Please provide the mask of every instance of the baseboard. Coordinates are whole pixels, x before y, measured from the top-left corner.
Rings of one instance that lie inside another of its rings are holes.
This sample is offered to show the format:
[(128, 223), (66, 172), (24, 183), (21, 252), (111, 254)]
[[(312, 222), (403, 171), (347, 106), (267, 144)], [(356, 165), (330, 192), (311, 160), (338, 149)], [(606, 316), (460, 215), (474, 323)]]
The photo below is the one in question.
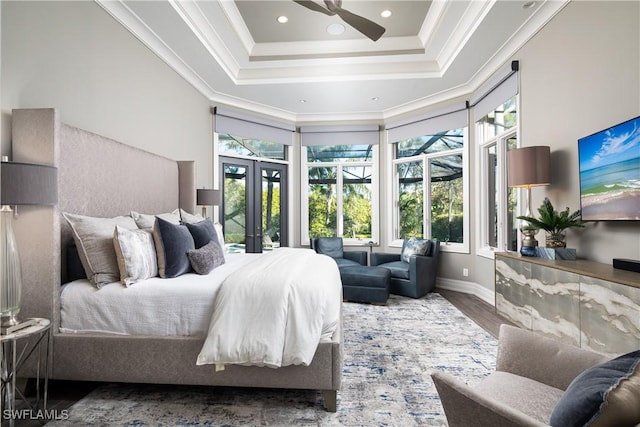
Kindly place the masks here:
[(473, 295), (493, 306), (495, 306), (495, 294), (490, 290), (477, 283), (446, 278), (442, 278), (438, 277), (436, 281), (436, 288), (439, 288)]

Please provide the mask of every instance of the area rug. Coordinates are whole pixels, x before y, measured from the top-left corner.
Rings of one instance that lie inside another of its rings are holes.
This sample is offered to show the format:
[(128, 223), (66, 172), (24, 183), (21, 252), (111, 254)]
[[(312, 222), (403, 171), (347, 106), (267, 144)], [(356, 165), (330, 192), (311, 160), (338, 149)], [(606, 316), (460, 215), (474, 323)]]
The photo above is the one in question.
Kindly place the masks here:
[(488, 375), (495, 367), (496, 340), (437, 293), (433, 293), (422, 299), (391, 296), (387, 306), (344, 303), (345, 358), (342, 388), (338, 394), (338, 411), (330, 414), (324, 410), (320, 391), (308, 391), (117, 384), (107, 384), (99, 387), (70, 408), (67, 420), (49, 423), (48, 426), (257, 426), (261, 425), (282, 426), (400, 426), (423, 425), (446, 426), (446, 419), (430, 375), (433, 370), (445, 371), (470, 384)]

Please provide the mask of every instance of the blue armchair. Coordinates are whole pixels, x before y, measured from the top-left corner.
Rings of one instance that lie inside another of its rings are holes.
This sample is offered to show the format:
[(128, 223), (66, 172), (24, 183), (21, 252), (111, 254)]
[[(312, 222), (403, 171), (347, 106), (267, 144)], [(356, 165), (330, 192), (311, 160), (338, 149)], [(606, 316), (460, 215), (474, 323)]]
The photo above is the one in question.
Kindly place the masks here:
[(402, 253), (396, 254), (392, 253), (377, 253), (375, 252), (371, 254), (371, 265), (382, 267), (389, 269), (391, 273), (390, 293), (415, 298), (419, 298), (434, 290), (435, 288), (440, 251), (440, 242), (436, 240), (428, 241), (425, 250), (424, 255), (409, 255), (408, 262), (402, 261), (402, 254), (407, 248), (407, 240), (405, 239), (403, 246)]
[(312, 238), (310, 242), (311, 249), (313, 249), (318, 253), (333, 257), (339, 268), (350, 266), (367, 265), (367, 251), (343, 251), (343, 241), (341, 237), (318, 237), (316, 238)]

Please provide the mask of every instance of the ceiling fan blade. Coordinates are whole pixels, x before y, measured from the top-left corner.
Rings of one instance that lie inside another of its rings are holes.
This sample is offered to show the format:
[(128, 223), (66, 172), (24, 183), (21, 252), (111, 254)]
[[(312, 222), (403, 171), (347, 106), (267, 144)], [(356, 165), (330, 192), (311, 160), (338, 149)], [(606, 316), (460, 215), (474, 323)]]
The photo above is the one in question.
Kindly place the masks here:
[(293, 0), (294, 2), (311, 10), (325, 14), (329, 16), (332, 16), (336, 14), (336, 12), (326, 9), (317, 3), (311, 0)]
[(361, 16), (354, 14), (353, 13), (336, 5), (335, 9), (331, 10), (334, 12), (344, 21), (355, 29), (374, 41), (376, 41), (386, 32), (385, 28), (376, 23)]

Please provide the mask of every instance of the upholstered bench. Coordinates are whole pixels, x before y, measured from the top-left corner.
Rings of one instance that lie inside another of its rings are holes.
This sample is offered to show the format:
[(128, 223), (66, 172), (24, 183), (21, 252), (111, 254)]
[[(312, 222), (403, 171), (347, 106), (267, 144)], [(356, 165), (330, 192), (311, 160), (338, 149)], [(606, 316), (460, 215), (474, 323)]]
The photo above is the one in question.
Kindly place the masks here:
[(386, 304), (389, 295), (390, 279), (390, 271), (384, 267), (350, 266), (340, 268), (343, 290), (343, 299), (347, 301), (358, 302), (363, 302), (379, 304)]

